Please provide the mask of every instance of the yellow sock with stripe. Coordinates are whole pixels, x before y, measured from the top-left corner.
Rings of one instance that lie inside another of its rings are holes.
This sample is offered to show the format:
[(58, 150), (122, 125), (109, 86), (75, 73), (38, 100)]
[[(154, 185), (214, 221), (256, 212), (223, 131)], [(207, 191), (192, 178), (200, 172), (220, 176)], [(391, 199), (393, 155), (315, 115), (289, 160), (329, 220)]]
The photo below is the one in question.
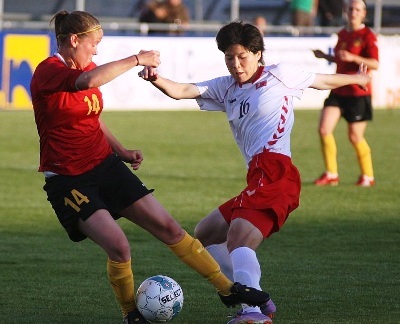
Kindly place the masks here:
[(108, 259), (107, 264), (107, 269), (108, 277), (115, 295), (116, 299), (120, 306), (122, 312), (124, 316), (136, 308), (135, 298), (134, 293), (134, 283), (133, 274), (131, 266), (131, 259), (127, 262), (123, 263), (116, 262)]
[(329, 134), (321, 137), (321, 143), (322, 147), (321, 147), (326, 168), (326, 171), (332, 174), (338, 175), (337, 154), (337, 148), (334, 136), (333, 134)]
[(198, 239), (191, 236), (185, 232), (185, 235), (181, 241), (173, 245), (167, 245), (172, 251), (175, 254), (187, 265), (196, 271), (212, 283), (217, 290), (219, 292), (224, 295), (230, 295), (230, 289), (233, 284), (221, 271), (219, 265)]
[(359, 163), (362, 175), (365, 175), (369, 177), (373, 178), (374, 174), (373, 173), (372, 159), (370, 147), (365, 139), (354, 145)]

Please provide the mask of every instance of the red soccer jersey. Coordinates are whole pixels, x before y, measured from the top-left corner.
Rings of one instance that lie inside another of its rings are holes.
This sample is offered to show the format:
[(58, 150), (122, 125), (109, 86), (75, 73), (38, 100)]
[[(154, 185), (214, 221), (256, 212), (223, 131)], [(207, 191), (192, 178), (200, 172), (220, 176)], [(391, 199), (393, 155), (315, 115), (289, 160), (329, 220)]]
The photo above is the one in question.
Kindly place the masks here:
[[(103, 107), (102, 95), (98, 87), (82, 91), (77, 90), (75, 83), (78, 77), (83, 71), (70, 68), (56, 55), (46, 59), (38, 65), (33, 75), (31, 83), (31, 91), (34, 113), (40, 140), (40, 162), (39, 171), (49, 171), (64, 175), (76, 175), (84, 173), (97, 165), (113, 152), (100, 126), (99, 117)], [(92, 62), (84, 71), (91, 70), (97, 66)]]
[[(337, 69), (337, 73), (350, 74), (356, 74), (359, 69), (359, 65), (353, 62), (345, 62), (338, 59), (337, 52), (340, 50), (346, 50), (354, 54), (364, 57), (378, 59), (378, 49), (376, 36), (371, 29), (365, 27), (357, 31), (349, 31), (343, 28), (338, 34), (338, 41), (335, 48)], [(362, 96), (371, 95), (371, 85), (368, 85), (366, 92), (357, 85), (349, 85), (334, 89), (331, 91), (337, 95), (346, 96)]]

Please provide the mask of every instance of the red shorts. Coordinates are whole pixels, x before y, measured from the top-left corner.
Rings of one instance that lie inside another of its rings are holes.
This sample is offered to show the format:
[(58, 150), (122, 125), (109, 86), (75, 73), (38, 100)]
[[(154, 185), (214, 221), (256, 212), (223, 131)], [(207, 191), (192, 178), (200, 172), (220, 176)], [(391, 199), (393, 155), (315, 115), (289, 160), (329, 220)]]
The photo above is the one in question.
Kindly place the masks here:
[(290, 157), (281, 154), (265, 151), (254, 156), (249, 165), (249, 169), (247, 175), (247, 186), (238, 196), (233, 198), (220, 206), (219, 209), (228, 224), (235, 218), (242, 218), (247, 220), (260, 230), (264, 237), (268, 237), (273, 233), (279, 231), (290, 213), (299, 206), (299, 201), (301, 186), (300, 174), (297, 168), (293, 165)]

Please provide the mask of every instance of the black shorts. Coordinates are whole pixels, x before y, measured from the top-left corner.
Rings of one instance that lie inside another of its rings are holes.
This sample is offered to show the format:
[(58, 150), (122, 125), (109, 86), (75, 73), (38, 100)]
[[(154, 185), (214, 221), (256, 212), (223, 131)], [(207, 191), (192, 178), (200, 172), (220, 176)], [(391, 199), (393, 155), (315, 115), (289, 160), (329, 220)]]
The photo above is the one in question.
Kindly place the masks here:
[(362, 96), (358, 97), (340, 96), (335, 94), (331, 92), (327, 99), (326, 99), (324, 103), (324, 107), (331, 106), (340, 107), (342, 117), (349, 123), (364, 121), (368, 121), (372, 120), (372, 110), (371, 96)]
[(67, 232), (71, 240), (77, 242), (85, 239), (87, 237), (78, 230), (77, 225), (79, 219), (86, 220), (95, 212), (100, 209), (107, 209), (116, 220), (120, 217), (119, 212), (141, 198), (152, 192), (140, 180), (125, 164), (119, 157), (113, 154), (111, 155), (99, 165), (84, 174), (76, 176), (68, 176), (58, 175), (46, 178), (44, 188), (47, 194), (48, 200), (51, 204), (60, 222)]

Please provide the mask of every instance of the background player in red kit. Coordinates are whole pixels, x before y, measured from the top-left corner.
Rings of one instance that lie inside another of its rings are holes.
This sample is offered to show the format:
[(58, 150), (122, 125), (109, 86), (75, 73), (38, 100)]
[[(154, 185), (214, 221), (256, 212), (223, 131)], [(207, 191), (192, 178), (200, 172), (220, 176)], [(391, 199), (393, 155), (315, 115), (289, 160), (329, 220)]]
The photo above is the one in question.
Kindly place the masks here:
[(72, 241), (78, 242), (88, 237), (102, 248), (108, 256), (107, 271), (112, 288), (123, 313), (124, 323), (148, 323), (137, 310), (134, 298), (134, 284), (129, 241), (116, 221), (117, 217), (123, 217), (140, 226), (165, 244), (184, 262), (210, 281), (216, 288), (223, 303), (229, 307), (244, 302), (257, 305), (267, 301), (269, 297), (267, 293), (233, 282), (221, 273), (219, 265), (205, 249), (199, 241), (188, 234), (160, 204), (140, 180), (124, 163), (130, 164), (134, 170), (138, 169), (143, 159), (141, 151), (127, 149), (117, 140), (99, 118), (103, 108), (103, 101), (99, 87), (140, 64), (155, 67), (160, 64), (159, 52), (155, 51), (141, 51), (128, 57), (99, 66), (92, 62), (93, 55), (97, 55), (97, 47), (104, 35), (98, 20), (87, 12), (77, 11), (70, 13), (63, 11), (56, 14), (53, 19), (59, 52), (40, 63), (34, 73), (31, 83), (32, 102), (40, 141), (40, 171), (44, 173), (47, 197), (59, 219)]
[[(361, 174), (356, 184), (365, 187), (369, 187), (375, 184), (372, 162), (371, 150), (364, 136), (368, 121), (372, 119), (371, 87), (369, 84), (366, 90), (360, 88), (356, 85), (349, 85), (332, 90), (329, 97), (325, 100), (319, 123), (319, 132), (326, 171), (314, 183), (319, 186), (330, 185), (337, 185), (339, 181), (337, 158), (337, 149), (333, 132), (342, 115), (348, 123), (348, 137), (356, 152), (360, 168)], [(314, 51), (315, 56), (337, 64), (337, 73), (354, 74), (358, 71), (360, 64), (364, 64), (369, 70), (376, 70), (378, 66), (378, 54), (377, 39), (372, 30), (365, 26), (364, 21), (366, 17), (366, 3), (362, 0), (350, 0), (347, 5), (348, 26), (338, 33), (338, 41), (334, 50), (336, 55), (326, 54), (319, 50)]]
[[(225, 112), (233, 135), (247, 164), (247, 186), (235, 197), (221, 205), (199, 222), (194, 233), (220, 264), (223, 271), (231, 280), (237, 280), (253, 288), (260, 289), (261, 268), (255, 251), (265, 239), (280, 230), (290, 213), (298, 207), (301, 185), (299, 172), (292, 162), (290, 141), (291, 132), (294, 122), (294, 98), (301, 98), (305, 88), (330, 89), (349, 84), (355, 83), (363, 87), (371, 81), (362, 66), (358, 75), (334, 74), (336, 75), (317, 74), (300, 70), (292, 65), (283, 64), (264, 66), (263, 54), (265, 50), (263, 36), (255, 25), (238, 22), (232, 22), (221, 28), (216, 37), (218, 49), (224, 53), (225, 62), (230, 75), (195, 83), (179, 83), (160, 76), (154, 68), (146, 67), (138, 75), (152, 82), (155, 87), (174, 99), (196, 99), (201, 110)], [(244, 304), (228, 324), (267, 324), (272, 323), (271, 317), (276, 309), (271, 299), (259, 308)]]

